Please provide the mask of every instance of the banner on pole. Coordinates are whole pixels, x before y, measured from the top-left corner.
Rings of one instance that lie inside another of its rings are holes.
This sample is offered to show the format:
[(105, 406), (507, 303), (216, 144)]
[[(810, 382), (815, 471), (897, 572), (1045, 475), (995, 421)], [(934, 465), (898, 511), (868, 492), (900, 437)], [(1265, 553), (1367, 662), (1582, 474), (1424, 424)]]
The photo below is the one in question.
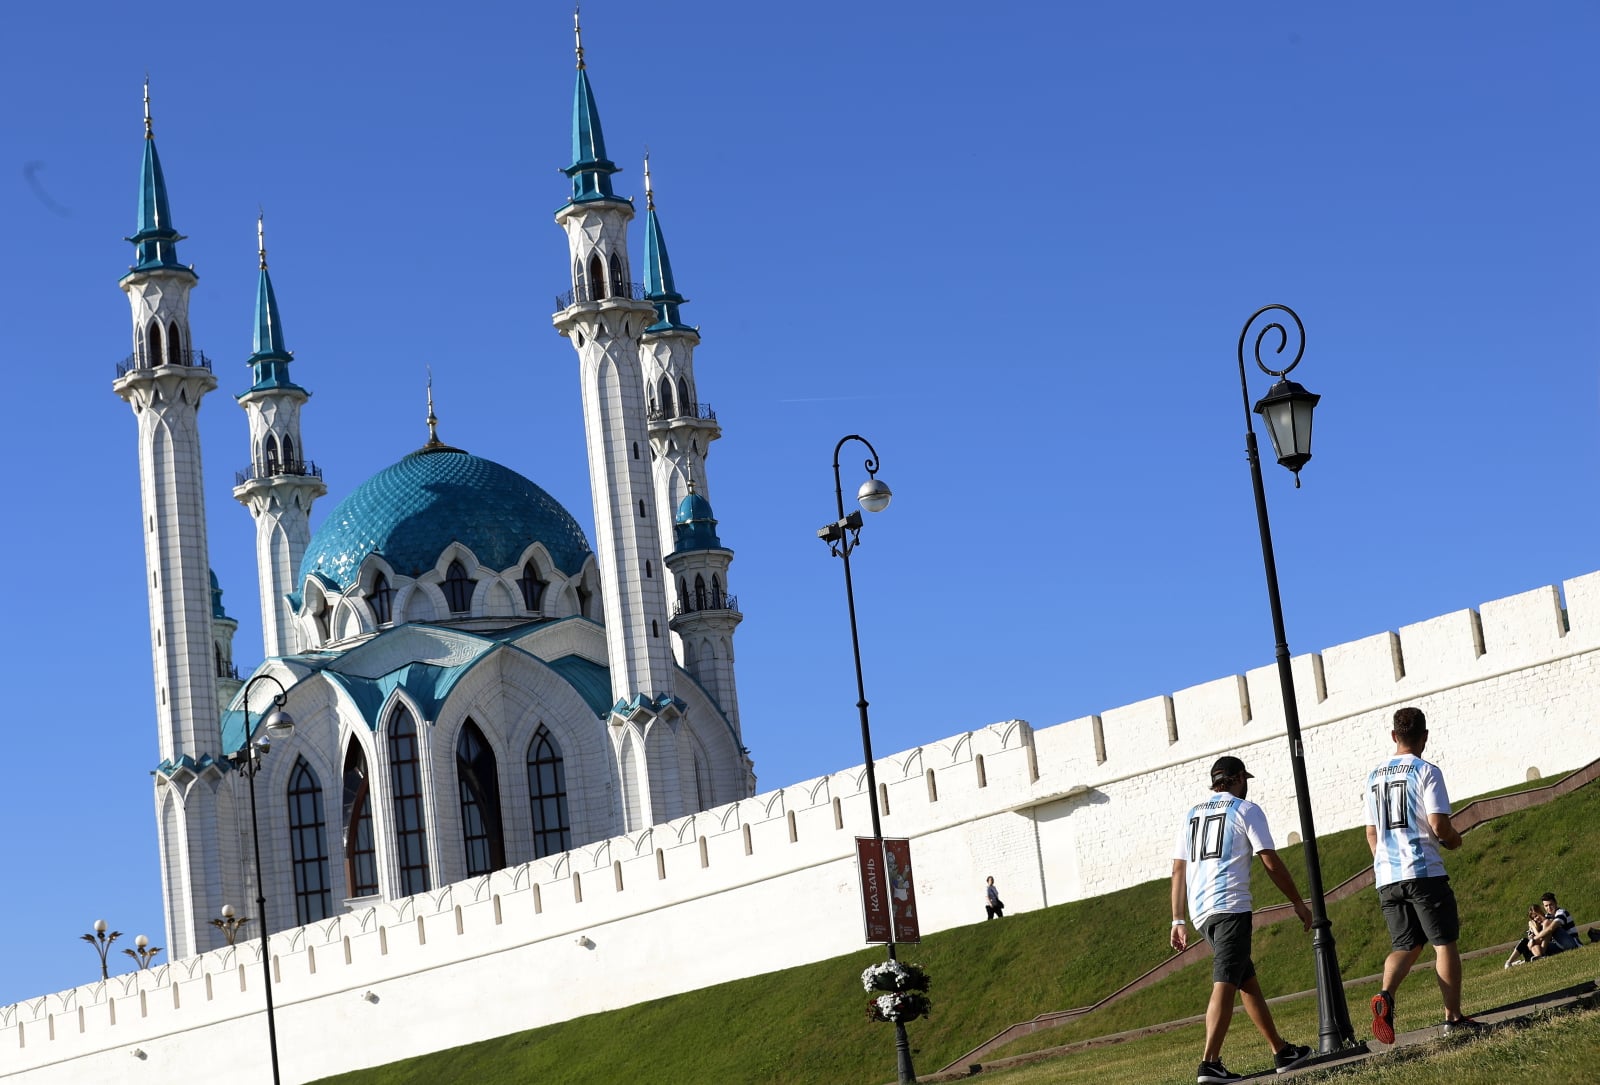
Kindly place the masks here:
[(867, 837), (857, 837), (856, 845), (861, 888), (866, 943), (886, 943), (892, 940), (888, 885), (886, 880), (883, 852), (878, 839)]
[(894, 941), (901, 943), (916, 943), (920, 941), (909, 839), (886, 839), (884, 843), (886, 866), (885, 872), (888, 884)]

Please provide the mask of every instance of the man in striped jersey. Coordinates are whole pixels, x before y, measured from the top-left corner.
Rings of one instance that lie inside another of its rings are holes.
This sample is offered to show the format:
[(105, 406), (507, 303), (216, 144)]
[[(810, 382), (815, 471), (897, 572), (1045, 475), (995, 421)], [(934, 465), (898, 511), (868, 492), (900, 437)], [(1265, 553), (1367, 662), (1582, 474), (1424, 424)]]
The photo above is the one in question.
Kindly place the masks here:
[(1421, 758), (1429, 738), (1424, 713), (1415, 707), (1403, 707), (1394, 712), (1391, 736), (1396, 745), (1395, 754), (1369, 774), (1366, 801), (1367, 840), (1373, 856), (1375, 880), (1392, 948), (1383, 968), (1382, 990), (1371, 1000), (1373, 1036), (1385, 1045), (1394, 1043), (1394, 994), (1427, 943), (1435, 946), (1435, 973), (1445, 1008), (1445, 1032), (1476, 1030), (1480, 1024), (1460, 1014), (1461, 966), (1457, 943), (1459, 928), (1457, 905), (1439, 850), (1455, 850), (1462, 842), (1450, 819), (1450, 803), (1442, 774), (1437, 766)]
[(1252, 923), (1251, 860), (1257, 852), (1269, 877), (1291, 902), (1304, 927), (1309, 930), (1312, 916), (1287, 868), (1279, 858), (1262, 808), (1246, 800), (1250, 775), (1241, 759), (1224, 755), (1211, 768), (1212, 797), (1190, 809), (1177, 837), (1171, 880), (1171, 946), (1181, 952), (1189, 943), (1183, 908), (1213, 948), (1213, 987), (1206, 1014), (1205, 1048), (1197, 1074), (1198, 1085), (1221, 1085), (1242, 1079), (1223, 1065), (1219, 1055), (1232, 1018), (1235, 994), (1241, 995), (1246, 1013), (1272, 1048), (1276, 1071), (1282, 1073), (1304, 1062), (1312, 1054), (1309, 1047), (1291, 1044), (1278, 1033), (1250, 957)]

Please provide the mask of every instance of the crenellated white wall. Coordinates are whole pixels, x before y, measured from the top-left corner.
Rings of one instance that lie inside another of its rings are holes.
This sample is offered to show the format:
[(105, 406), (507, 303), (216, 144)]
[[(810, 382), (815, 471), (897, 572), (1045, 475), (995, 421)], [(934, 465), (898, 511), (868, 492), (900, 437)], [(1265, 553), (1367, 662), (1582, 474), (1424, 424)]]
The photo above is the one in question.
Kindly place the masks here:
[[(271, 937), (283, 1080), (298, 1082), (849, 952), (862, 944), (852, 842), (868, 825), (863, 769), (858, 767), (505, 871)], [(1165, 876), (1179, 812), (1207, 791), (1206, 767), (1223, 751), (1242, 755), (1255, 774), (1251, 796), (1265, 807), (1281, 844), (1297, 830), (1276, 667), (1269, 666), (1036, 731), (1019, 721), (996, 724), (879, 760), (877, 773), (888, 794), (884, 833), (912, 837), (923, 930), (930, 932), (982, 919), (982, 879), (992, 874), (1013, 911), (1042, 907)], [(1388, 717), (1403, 703), (1428, 712), (1435, 759), (1458, 799), (1600, 757), (1600, 572), (1292, 660), (1317, 827), (1328, 832), (1360, 823), (1365, 773), (1390, 750)], [(258, 942), (0, 1008), (0, 1078), (36, 1083), (167, 1082), (226, 1051), (232, 1078), (246, 1085), (271, 1080), (265, 1057), (247, 1066), (239, 1056), (266, 1045)], [(1559, 749), (1527, 753), (1526, 737), (1533, 733), (1563, 735)]]

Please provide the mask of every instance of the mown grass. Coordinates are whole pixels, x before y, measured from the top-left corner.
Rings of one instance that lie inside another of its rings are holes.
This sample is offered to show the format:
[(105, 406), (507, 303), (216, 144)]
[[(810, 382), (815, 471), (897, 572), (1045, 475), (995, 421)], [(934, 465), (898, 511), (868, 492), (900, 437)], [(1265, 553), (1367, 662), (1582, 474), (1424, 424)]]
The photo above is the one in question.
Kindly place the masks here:
[[(324, 1080), (330, 1085), (499, 1085), (634, 1082), (801, 1085), (883, 1082), (894, 1078), (891, 1028), (866, 1020), (858, 973), (882, 954), (872, 948), (831, 960), (746, 979)], [(933, 934), (909, 954), (933, 975), (934, 1014), (909, 1026), (918, 1070), (931, 1073), (1015, 1021), (1095, 1002), (1167, 958), (1167, 885), (1163, 878), (1101, 897)], [(1515, 938), (1525, 906), (1545, 888), (1554, 888), (1582, 919), (1600, 914), (1600, 852), (1587, 830), (1600, 821), (1600, 788), (1590, 787), (1551, 804), (1477, 828), (1450, 863), (1463, 909), (1463, 950)], [(1065, 1028), (1035, 1034), (1006, 1053), (1031, 1050), (1187, 1016), (1201, 1009), (1210, 984), (1208, 961)], [(1362, 893), (1330, 909), (1345, 977), (1377, 972), (1388, 947), (1374, 900)], [(1292, 922), (1257, 932), (1254, 957), (1268, 995), (1308, 990), (1314, 982), (1307, 936)], [(1199, 1042), (1170, 1032), (1126, 1047), (1097, 1050), (1092, 1061), (1162, 1059), (1165, 1070), (1191, 1062)], [(1328, 888), (1369, 862), (1361, 829), (1320, 838), (1320, 855)], [(1256, 900), (1265, 905), (1281, 898), (1257, 869)], [(1298, 845), (1282, 852), (1304, 889), (1303, 859)], [(1285, 1030), (1304, 1037), (1315, 1033), (1314, 1006), (1306, 1029), (1285, 1016)], [(1408, 997), (1418, 998), (1427, 976), (1408, 984)], [(1352, 1008), (1362, 1006), (1366, 993), (1354, 991)], [(1538, 972), (1556, 962), (1510, 972)]]

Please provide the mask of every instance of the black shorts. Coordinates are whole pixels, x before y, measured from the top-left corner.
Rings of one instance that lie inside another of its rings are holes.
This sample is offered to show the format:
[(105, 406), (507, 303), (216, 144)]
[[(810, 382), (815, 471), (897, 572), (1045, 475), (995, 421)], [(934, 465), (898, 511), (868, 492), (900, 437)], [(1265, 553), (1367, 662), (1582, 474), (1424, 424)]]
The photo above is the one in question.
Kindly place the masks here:
[(1426, 942), (1436, 947), (1455, 943), (1459, 936), (1459, 921), (1457, 905), (1447, 874), (1395, 882), (1378, 888), (1381, 906), (1393, 949), (1402, 951), (1419, 948)]
[(1236, 913), (1221, 913), (1208, 917), (1201, 932), (1213, 949), (1213, 982), (1241, 986), (1256, 974), (1251, 955), (1252, 914), (1248, 912)]

